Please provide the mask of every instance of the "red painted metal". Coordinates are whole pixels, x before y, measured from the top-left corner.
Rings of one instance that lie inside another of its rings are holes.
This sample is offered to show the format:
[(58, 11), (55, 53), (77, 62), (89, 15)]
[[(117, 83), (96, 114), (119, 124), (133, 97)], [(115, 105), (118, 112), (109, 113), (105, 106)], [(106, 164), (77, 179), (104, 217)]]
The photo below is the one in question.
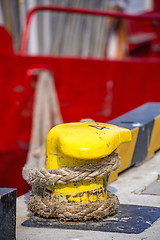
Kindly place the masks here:
[[(52, 57), (36, 57), (12, 55), (8, 56), (1, 56), (0, 61), (0, 85), (1, 92), (0, 96), (1, 108), (0, 131), (2, 140), (0, 143), (1, 159), (5, 158), (5, 162), (1, 161), (2, 166), (0, 169), (0, 184), (6, 186), (17, 187), (20, 195), (25, 192), (25, 184), (21, 177), (17, 176), (25, 162), (26, 154), (28, 147), (30, 137), (32, 122), (33, 100), (35, 89), (34, 79), (28, 76), (28, 71), (33, 68), (37, 69), (41, 68), (50, 69), (54, 76), (62, 115), (65, 122), (69, 122), (78, 121), (82, 118), (91, 118), (101, 122), (105, 122), (118, 116), (148, 101), (160, 101), (160, 97), (159, 93), (160, 85), (159, 79), (160, 73), (160, 61), (156, 59), (151, 61), (151, 60), (140, 61), (136, 60), (116, 61), (85, 59), (58, 58)], [(4, 169), (11, 165), (9, 163), (13, 164), (15, 168), (8, 168), (7, 172), (9, 179), (4, 178)], [(17, 157), (17, 153), (21, 154), (21, 159)], [(7, 159), (4, 157), (6, 152)]]
[(14, 52), (12, 43), (12, 39), (10, 35), (6, 29), (4, 27), (0, 26), (0, 55), (13, 54)]
[(160, 12), (160, 1), (158, 0), (153, 0), (154, 4), (153, 3), (154, 8), (154, 12)]
[[(159, 95), (160, 83), (159, 79), (160, 73), (160, 58), (130, 58), (120, 61), (110, 61), (106, 59), (89, 59), (65, 57), (43, 56), (30, 56), (26, 54), (26, 45), (28, 36), (30, 19), (37, 10), (48, 10), (48, 7), (39, 7), (32, 10), (27, 18), (23, 34), (20, 53), (16, 54), (12, 51), (13, 47), (9, 35), (5, 35), (5, 40), (4, 44), (6, 48), (2, 55), (3, 48), (0, 44), (0, 107), (1, 111), (0, 126), (0, 135), (1, 139), (0, 144), (0, 187), (18, 187), (18, 195), (25, 193), (28, 187), (21, 175), (22, 166), (25, 164), (30, 137), (32, 124), (32, 114), (36, 79), (33, 75), (33, 69), (47, 69), (54, 75), (56, 88), (60, 104), (60, 108), (64, 122), (69, 122), (78, 121), (83, 118), (92, 118), (97, 121), (104, 122), (108, 121), (146, 102), (151, 101), (157, 102), (160, 101), (160, 93)], [(77, 9), (68, 9), (67, 12), (72, 12), (98, 15), (122, 17), (122, 14), (114, 14), (106, 12)], [(132, 19), (143, 19), (156, 17), (160, 20), (160, 15), (152, 15), (130, 16)], [(66, 8), (55, 7), (51, 7), (52, 10), (62, 11), (66, 11)], [(126, 19), (129, 16), (125, 15)]]

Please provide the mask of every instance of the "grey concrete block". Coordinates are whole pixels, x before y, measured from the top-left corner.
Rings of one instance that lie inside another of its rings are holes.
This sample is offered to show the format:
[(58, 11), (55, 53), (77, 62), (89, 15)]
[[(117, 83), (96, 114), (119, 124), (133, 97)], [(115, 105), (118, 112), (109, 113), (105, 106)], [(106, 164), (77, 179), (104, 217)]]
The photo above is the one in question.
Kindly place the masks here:
[(16, 238), (16, 232), (15, 234), (16, 226), (16, 189), (6, 188), (0, 188), (0, 240), (15, 240)]

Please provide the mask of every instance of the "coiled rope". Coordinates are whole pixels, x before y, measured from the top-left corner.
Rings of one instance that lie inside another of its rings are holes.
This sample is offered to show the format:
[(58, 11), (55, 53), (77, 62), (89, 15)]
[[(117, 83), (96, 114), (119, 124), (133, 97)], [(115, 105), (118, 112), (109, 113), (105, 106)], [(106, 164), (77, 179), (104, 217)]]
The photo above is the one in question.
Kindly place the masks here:
[(55, 85), (54, 76), (52, 76), (50, 72), (45, 70), (37, 70), (38, 72), (38, 79), (35, 92), (34, 103), (32, 126), (30, 145), (28, 153), (27, 160), (22, 172), (24, 180), (25, 179), (26, 179), (29, 173), (30, 169), (40, 169), (45, 167), (45, 153), (46, 149), (45, 144), (47, 135), (50, 129), (55, 125), (63, 123), (63, 120), (61, 115), (59, 103)]
[(96, 220), (100, 220), (108, 216), (112, 215), (116, 213), (119, 207), (119, 201), (116, 195), (113, 194), (109, 192), (107, 194), (107, 199), (102, 201), (98, 201), (87, 203), (80, 203), (82, 202), (77, 203), (57, 202), (56, 202), (49, 196), (44, 196), (37, 194), (33, 193), (32, 192), (28, 202), (28, 208), (33, 212), (42, 217), (47, 218), (55, 218), (59, 220), (60, 221), (81, 221)]
[(56, 218), (60, 220), (69, 221), (84, 221), (94, 219), (98, 220), (113, 214), (117, 211), (119, 206), (119, 202), (118, 198), (114, 194), (108, 193), (107, 195), (107, 199), (102, 201), (98, 201), (86, 203), (64, 202), (58, 202), (50, 195), (46, 189), (46, 186), (57, 184), (55, 183), (65, 184), (69, 182), (72, 182), (84, 180), (88, 181), (93, 179), (97, 177), (108, 176), (110, 175), (112, 171), (118, 169), (120, 166), (120, 158), (118, 154), (114, 152), (101, 161), (101, 162), (89, 164), (72, 168), (62, 167), (58, 169), (46, 170), (45, 169), (39, 170), (30, 170), (30, 173), (27, 179), (26, 179), (28, 183), (32, 185), (32, 190), (29, 199), (28, 204), (28, 208), (35, 213), (42, 217), (51, 218)]
[(118, 154), (114, 152), (110, 155), (104, 158), (101, 162), (95, 163), (86, 164), (82, 166), (78, 166), (73, 168), (65, 167), (61, 167), (57, 169), (53, 169), (49, 170), (43, 169), (39, 170), (35, 169), (29, 169), (31, 170), (26, 169), (29, 173), (25, 179), (30, 185), (37, 185), (42, 186), (55, 185), (56, 183), (61, 184), (65, 184), (69, 182), (74, 182), (83, 180), (88, 181), (89, 181), (96, 178), (97, 177), (102, 177), (107, 175), (109, 176), (110, 175), (112, 171), (114, 171), (120, 167), (120, 158)]

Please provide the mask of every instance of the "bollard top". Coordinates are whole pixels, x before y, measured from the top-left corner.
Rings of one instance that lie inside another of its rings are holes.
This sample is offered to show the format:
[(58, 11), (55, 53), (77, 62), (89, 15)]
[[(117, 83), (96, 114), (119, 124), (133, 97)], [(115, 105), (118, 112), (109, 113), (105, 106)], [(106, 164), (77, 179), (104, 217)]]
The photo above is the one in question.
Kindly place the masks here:
[(52, 156), (58, 156), (62, 158), (61, 160), (65, 158), (65, 156), (70, 158), (77, 159), (87, 159), (85, 160), (93, 159), (97, 159), (102, 158), (112, 153), (120, 144), (131, 141), (131, 134), (130, 130), (120, 127), (114, 125), (95, 122), (79, 122), (75, 123), (67, 123), (58, 125), (51, 129), (47, 136), (46, 153), (46, 160)]

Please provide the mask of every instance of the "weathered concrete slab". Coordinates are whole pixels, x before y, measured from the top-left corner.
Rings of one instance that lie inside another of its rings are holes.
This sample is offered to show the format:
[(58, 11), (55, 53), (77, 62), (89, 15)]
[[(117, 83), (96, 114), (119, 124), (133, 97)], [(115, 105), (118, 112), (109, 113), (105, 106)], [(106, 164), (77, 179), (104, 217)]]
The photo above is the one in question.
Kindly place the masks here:
[(143, 191), (142, 190), (142, 194), (156, 195), (160, 195), (160, 180), (158, 180), (153, 183)]
[[(59, 240), (63, 239), (68, 240), (119, 240), (130, 240), (145, 239), (159, 240), (160, 232), (160, 217), (153, 223), (147, 221), (148, 226), (143, 232), (135, 234), (112, 232), (106, 232), (91, 230), (62, 229), (54, 228), (40, 228), (26, 227), (22, 226), (22, 223), (30, 218), (33, 215), (27, 211), (27, 194), (18, 198), (17, 215), (17, 239), (19, 240), (23, 239), (32, 240), (32, 239), (37, 240), (45, 239), (50, 240)], [(116, 194), (119, 198), (121, 204), (147, 206), (160, 208), (160, 195), (151, 195), (141, 194), (141, 192), (149, 186), (156, 181), (157, 177), (160, 172), (160, 153), (157, 153), (150, 161), (146, 161), (142, 166), (134, 167), (123, 173), (119, 176), (118, 180), (112, 183), (108, 186), (108, 190)], [(127, 222), (125, 226), (127, 230)], [(138, 230), (139, 228), (138, 224), (137, 226)]]

